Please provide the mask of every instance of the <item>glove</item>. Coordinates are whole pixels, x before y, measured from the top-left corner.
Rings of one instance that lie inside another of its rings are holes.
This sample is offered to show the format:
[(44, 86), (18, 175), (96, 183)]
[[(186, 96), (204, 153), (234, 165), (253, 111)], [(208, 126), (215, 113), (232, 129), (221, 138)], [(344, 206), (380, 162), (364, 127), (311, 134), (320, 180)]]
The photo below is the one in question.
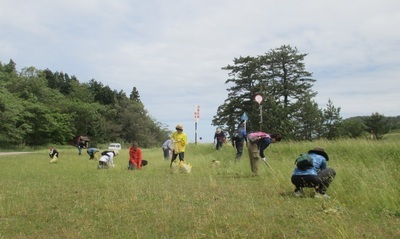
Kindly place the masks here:
[(262, 158), (262, 161), (266, 162), (266, 158)]

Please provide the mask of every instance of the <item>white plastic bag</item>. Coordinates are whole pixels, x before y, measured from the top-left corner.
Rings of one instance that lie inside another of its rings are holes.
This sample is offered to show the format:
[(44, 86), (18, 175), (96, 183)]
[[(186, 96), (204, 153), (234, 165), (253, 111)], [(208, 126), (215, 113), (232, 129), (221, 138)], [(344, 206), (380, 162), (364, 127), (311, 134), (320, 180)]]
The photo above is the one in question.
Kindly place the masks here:
[(192, 165), (191, 164), (181, 163), (179, 168), (179, 172), (182, 173), (190, 173), (192, 168)]
[(57, 163), (58, 159), (58, 158), (55, 154), (52, 159), (51, 158), (50, 163)]

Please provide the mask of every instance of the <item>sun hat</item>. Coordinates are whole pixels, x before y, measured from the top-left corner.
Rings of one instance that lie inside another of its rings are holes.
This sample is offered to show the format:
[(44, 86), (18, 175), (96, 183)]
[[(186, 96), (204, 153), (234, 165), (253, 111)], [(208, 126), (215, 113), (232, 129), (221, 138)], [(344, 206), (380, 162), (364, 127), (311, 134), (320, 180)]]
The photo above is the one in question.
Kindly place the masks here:
[(327, 160), (325, 161), (329, 161), (329, 157), (328, 155), (323, 148), (318, 147), (316, 148), (315, 148), (311, 150), (308, 151), (308, 153), (312, 153), (317, 154), (324, 157)]
[(183, 125), (182, 124), (178, 124), (176, 127), (176, 130), (183, 130)]

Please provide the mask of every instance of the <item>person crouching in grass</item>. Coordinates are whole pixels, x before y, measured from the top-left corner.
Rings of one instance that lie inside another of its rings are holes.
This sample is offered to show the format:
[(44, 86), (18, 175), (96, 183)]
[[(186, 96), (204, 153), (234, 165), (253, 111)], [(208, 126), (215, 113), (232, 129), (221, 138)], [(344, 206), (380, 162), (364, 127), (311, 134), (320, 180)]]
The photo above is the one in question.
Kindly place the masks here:
[(134, 141), (129, 149), (129, 154), (130, 158), (128, 164), (128, 170), (132, 170), (136, 169), (140, 170), (142, 167), (147, 165), (149, 163), (145, 160), (143, 160), (142, 150), (139, 147), (137, 142), (135, 141)]
[(49, 153), (50, 159), (51, 157), (50, 163), (56, 163), (58, 160), (59, 154), (58, 150), (53, 147), (50, 147), (49, 149)]
[(329, 161), (329, 157), (323, 148), (315, 148), (308, 151), (308, 155), (312, 158), (312, 164), (308, 167), (303, 168), (297, 165), (292, 174), (291, 181), (295, 187), (294, 196), (299, 197), (304, 197), (303, 188), (315, 188), (314, 198), (323, 198), (328, 199), (331, 197), (326, 193), (329, 186), (332, 182), (336, 175), (336, 170), (327, 167), (327, 161)]
[(104, 151), (101, 153), (102, 155), (99, 160), (98, 169), (108, 169), (109, 166), (114, 167), (114, 163), (113, 159), (114, 157), (119, 155), (119, 153), (116, 149), (115, 151)]
[(89, 160), (97, 160), (96, 153), (99, 152), (99, 149), (92, 147), (91, 147), (87, 149), (87, 153), (90, 157)]

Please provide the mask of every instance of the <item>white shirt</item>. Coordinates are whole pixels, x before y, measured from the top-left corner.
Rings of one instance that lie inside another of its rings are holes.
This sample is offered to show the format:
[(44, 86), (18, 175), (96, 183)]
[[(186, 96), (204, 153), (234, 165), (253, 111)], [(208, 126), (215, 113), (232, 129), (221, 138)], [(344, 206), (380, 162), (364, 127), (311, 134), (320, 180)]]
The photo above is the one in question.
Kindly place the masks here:
[(114, 153), (113, 152), (109, 152), (105, 155), (102, 155), (100, 159), (99, 160), (99, 161), (104, 162), (108, 164), (112, 167), (114, 167), (113, 159), (114, 155)]

